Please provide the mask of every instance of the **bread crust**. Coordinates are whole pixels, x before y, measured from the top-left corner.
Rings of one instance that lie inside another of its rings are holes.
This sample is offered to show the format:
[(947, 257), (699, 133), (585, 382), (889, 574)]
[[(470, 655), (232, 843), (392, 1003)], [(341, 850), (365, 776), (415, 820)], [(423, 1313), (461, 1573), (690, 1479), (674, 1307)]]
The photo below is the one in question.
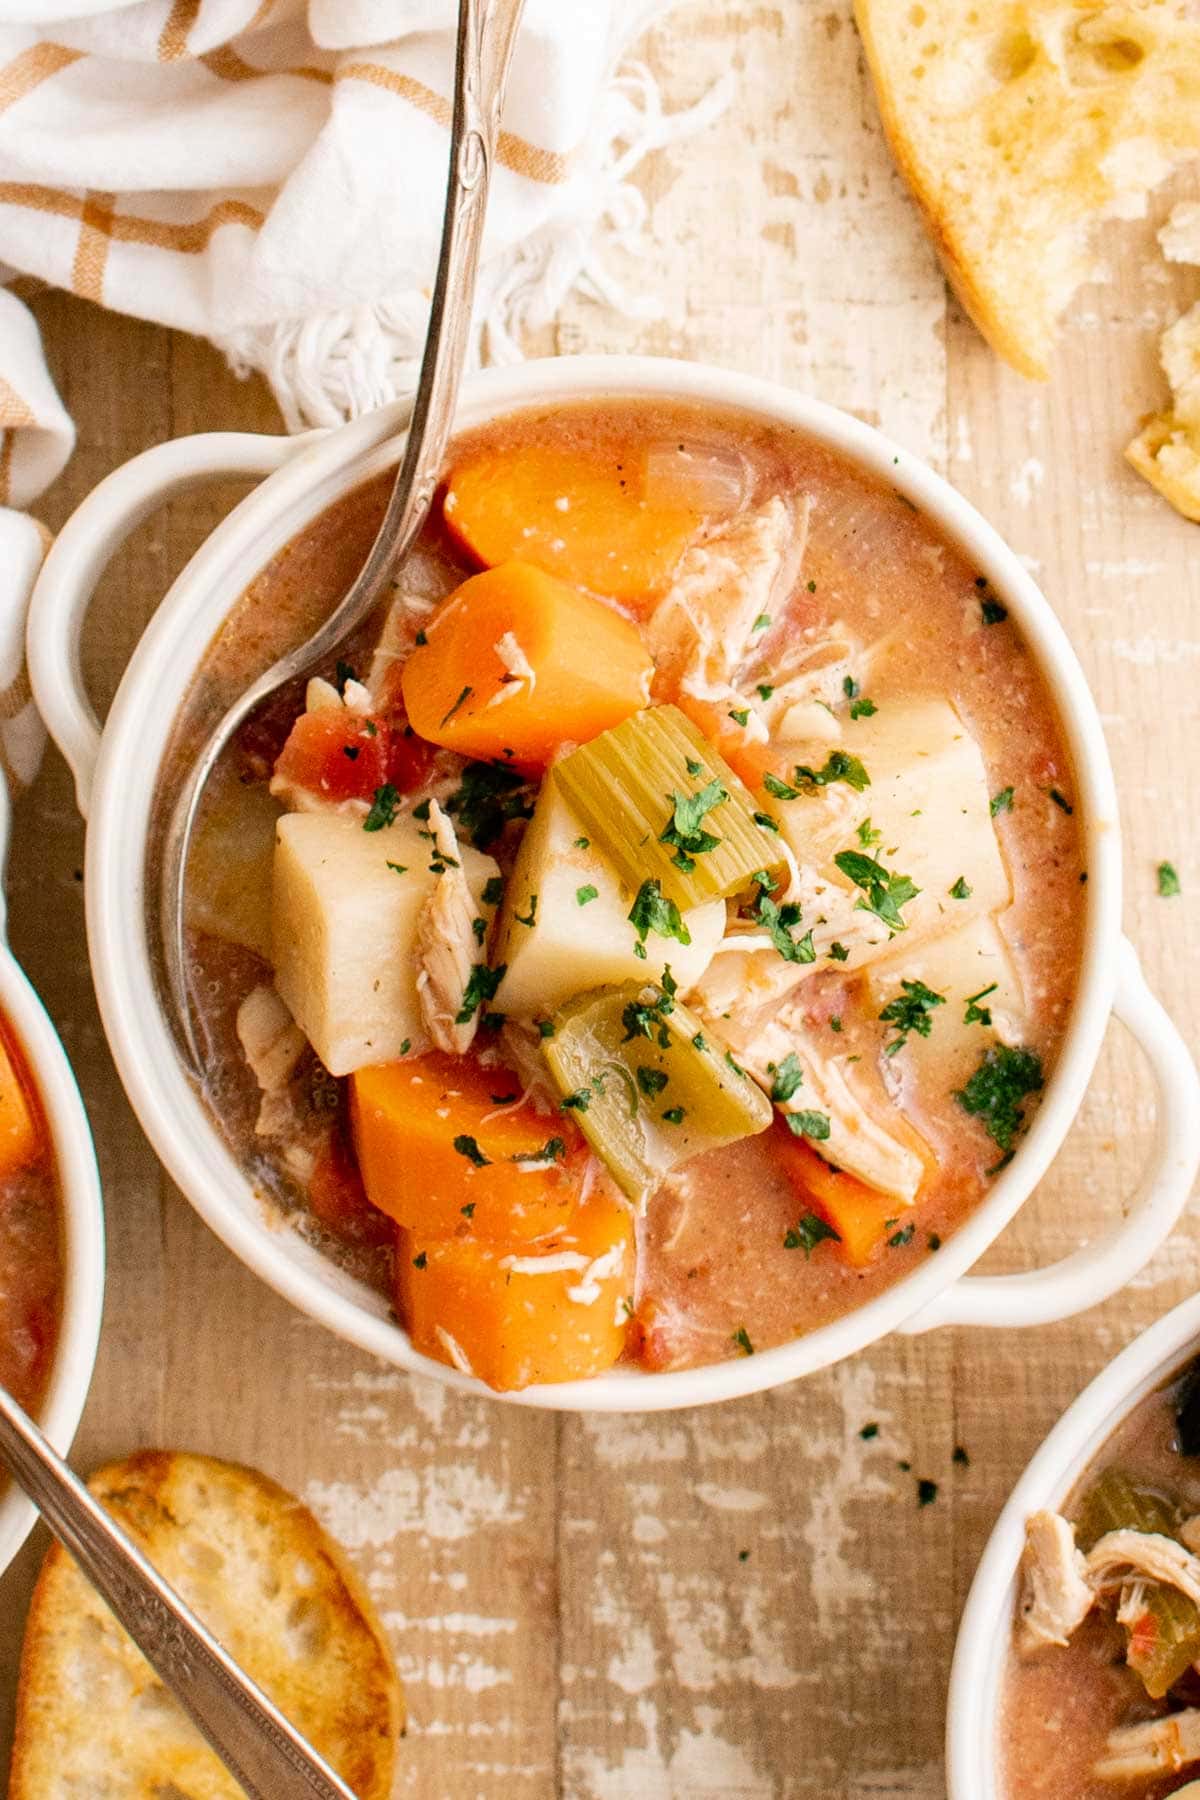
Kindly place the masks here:
[[(384, 1632), (363, 1584), (341, 1549), (300, 1502), (268, 1477), (243, 1466), (189, 1453), (146, 1450), (98, 1470), (88, 1485), (217, 1636), (338, 1770), (361, 1800), (386, 1800), (391, 1792), (397, 1745), (404, 1723), (403, 1697)], [(191, 1726), (64, 1550), (55, 1544), (45, 1559), (32, 1598), (21, 1660), (9, 1800), (67, 1800), (84, 1792), (98, 1800), (159, 1800), (164, 1791), (181, 1791), (191, 1800), (244, 1800), (240, 1789)]]

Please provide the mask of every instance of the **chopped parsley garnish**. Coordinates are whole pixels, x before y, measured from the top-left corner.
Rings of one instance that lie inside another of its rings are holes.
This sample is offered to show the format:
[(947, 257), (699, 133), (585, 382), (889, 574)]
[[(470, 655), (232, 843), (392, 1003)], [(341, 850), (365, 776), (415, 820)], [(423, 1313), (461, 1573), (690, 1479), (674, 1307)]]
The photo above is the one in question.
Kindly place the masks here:
[(1073, 815), (1074, 807), (1057, 787), (1053, 787), (1047, 790), (1048, 796), (1056, 806), (1068, 816)]
[(478, 964), (473, 967), (464, 993), (462, 1005), (455, 1017), (455, 1023), (466, 1023), (470, 1021), (483, 1003), (488, 1002), (493, 998), (506, 971), (507, 965), (502, 964), (491, 970), (486, 965)]
[(907, 928), (899, 910), (921, 892), (909, 877), (887, 869), (876, 859), (856, 851), (848, 850), (837, 853), (834, 860), (838, 867), (866, 896), (857, 902), (858, 908), (876, 914), (893, 932)]
[(486, 1157), (480, 1149), (476, 1140), (472, 1135), (460, 1134), (453, 1139), (453, 1149), (478, 1168), (490, 1166), (490, 1159)]
[(514, 914), (515, 921), (532, 929), (536, 921), (538, 901), (538, 894), (532, 893), (529, 900), (529, 911), (527, 915)]
[(440, 721), (440, 726), (444, 726), (460, 709), (474, 691), (470, 685), (465, 685), (450, 708)]
[(533, 806), (532, 792), (524, 777), (512, 769), (485, 762), (471, 762), (464, 768), (459, 789), (445, 801), (446, 811), (455, 817), (476, 848), (486, 849), (500, 836), (508, 820), (531, 817)]
[(878, 1437), (880, 1428), (877, 1422), (869, 1422), (860, 1429), (859, 1434), (860, 1438), (865, 1441), (869, 1441)]
[(807, 1261), (815, 1248), (823, 1241), (841, 1242), (840, 1235), (833, 1226), (811, 1210), (803, 1214), (795, 1227), (789, 1228), (783, 1240), (783, 1246), (787, 1249), (803, 1249)]
[(661, 1116), (664, 1121), (677, 1125), (683, 1122), (685, 1115), (685, 1109), (677, 1106), (664, 1110)]
[(907, 1246), (912, 1241), (915, 1234), (915, 1225), (910, 1222), (890, 1236), (887, 1240), (889, 1247), (896, 1248)]
[(793, 786), (768, 771), (763, 778), (764, 788), (776, 798), (788, 800), (816, 793), (819, 789), (837, 782), (845, 782), (857, 792), (862, 792), (870, 783), (870, 777), (860, 759), (840, 749), (830, 751), (824, 766), (818, 770), (806, 765), (796, 765), (793, 771)]
[(850, 702), (849, 713), (851, 720), (874, 716), (878, 710), (874, 702), (868, 697), (862, 696), (860, 684), (848, 675), (843, 682), (843, 692)]
[(407, 866), (388, 860), (386, 866), (391, 870), (399, 875), (404, 875), (407, 871)]
[(743, 729), (747, 727), (749, 723), (750, 714), (748, 709), (729, 709), (728, 716)]
[(754, 1347), (746, 1329), (743, 1325), (733, 1333), (731, 1341), (746, 1355), (754, 1355)]
[(728, 799), (728, 793), (720, 781), (713, 778), (698, 793), (688, 796), (673, 792), (667, 796), (672, 806), (672, 814), (658, 841), (676, 847), (672, 862), (685, 873), (695, 869), (695, 858), (716, 848), (721, 839), (702, 828), (702, 822), (708, 813)]
[(574, 847), (584, 850), (590, 848), (590, 839), (586, 836), (579, 836), (574, 841)]
[(473, 933), (477, 942), (482, 945), (486, 936), (487, 930), (487, 923), (483, 918), (477, 917), (472, 922), (472, 927)]
[(472, 1219), (476, 1206), (476, 1202), (471, 1202), (466, 1204), (460, 1208), (460, 1213), (468, 1219)]
[(357, 675), (353, 666), (344, 660), (339, 659), (336, 664), (335, 677), (335, 685), (342, 690), (348, 682), (357, 681)]
[(628, 917), (637, 932), (639, 953), (645, 957), (644, 945), (647, 935), (652, 931), (660, 936), (674, 939), (687, 947), (692, 940), (675, 902), (663, 896), (659, 879), (649, 879), (641, 884)]
[(803, 1081), (803, 1071), (798, 1058), (794, 1052), (789, 1052), (778, 1065), (770, 1065), (770, 1071), (773, 1077), (770, 1097), (775, 1104), (782, 1104), (791, 1099)]
[(744, 1080), (749, 1079), (747, 1072), (742, 1066), (737, 1063), (730, 1051), (726, 1050), (724, 1054), (724, 1059), (728, 1067), (738, 1076)]
[(556, 1027), (552, 1021), (548, 1019), (542, 1019), (537, 1021), (537, 1027), (539, 1035), (542, 1039), (548, 1039), (554, 1037), (556, 1033)]
[(810, 578), (806, 584), (808, 592), (813, 593), (817, 592), (817, 584), (815, 579)]
[(917, 1482), (917, 1502), (919, 1507), (924, 1507), (931, 1504), (936, 1500), (938, 1492), (938, 1484), (932, 1480), (927, 1478), (919, 1478)]
[(793, 901), (779, 906), (761, 891), (753, 916), (769, 935), (775, 948), (785, 961), (800, 964), (809, 964), (817, 960), (811, 929), (798, 938), (793, 933), (801, 922), (801, 907)]
[[(663, 972), (661, 987), (645, 990), (642, 997), (626, 1005), (622, 1014), (626, 1042), (642, 1037), (653, 1039), (656, 1035), (661, 1048), (669, 1048), (671, 1041), (665, 1018), (674, 1011), (677, 986), (668, 967)], [(647, 991), (651, 997), (645, 998)]]
[(371, 807), (364, 821), (363, 830), (370, 832), (378, 831), (393, 824), (402, 799), (394, 784), (386, 783), (375, 790)]
[(694, 778), (698, 777), (705, 772), (704, 764), (695, 759), (689, 757), (685, 759), (685, 764), (688, 774)]
[(952, 1457), (952, 1461), (955, 1465), (963, 1467), (969, 1466), (970, 1462), (969, 1454), (963, 1445), (956, 1445), (953, 1450)]
[(482, 900), (485, 905), (492, 907), (498, 906), (503, 896), (504, 886), (503, 878), (499, 876), (488, 878), (482, 891)]
[(988, 1028), (992, 1022), (991, 1010), (978, 1004), (998, 989), (998, 983), (994, 982), (971, 996), (967, 997), (963, 1023), (968, 1024), (976, 1023)]
[(1169, 861), (1162, 861), (1157, 866), (1157, 891), (1160, 897), (1173, 897), (1181, 894), (1181, 883), (1177, 871)]
[(841, 1033), (843, 1029), (843, 1022), (840, 1015), (832, 1015), (829, 1021), (830, 1029), (836, 1033)]
[(996, 1045), (986, 1050), (978, 1067), (963, 1088), (954, 1092), (954, 1097), (967, 1113), (980, 1119), (989, 1135), (1005, 1154), (1011, 1151), (1014, 1139), (1024, 1122), (1023, 1099), (1044, 1087), (1042, 1064), (1036, 1053), (1025, 1048)]
[(576, 1110), (582, 1112), (588, 1111), (592, 1094), (591, 1086), (584, 1086), (564, 1096), (560, 1103), (560, 1110)]
[(709, 1048), (708, 1043), (702, 1032), (697, 1032), (693, 1037), (691, 1041), (693, 1046), (700, 1052), (706, 1052)]
[(583, 907), (598, 898), (598, 890), (593, 884), (585, 884), (576, 889), (576, 899), (578, 907)]
[(514, 1153), (509, 1160), (519, 1164), (561, 1160), (565, 1157), (565, 1143), (561, 1137), (553, 1136), (540, 1149), (530, 1152)]
[(785, 1114), (786, 1123), (794, 1135), (817, 1141), (824, 1141), (829, 1138), (831, 1129), (829, 1116), (818, 1111), (801, 1110)]
[(342, 745), (342, 751), (343, 755), (353, 762), (357, 760), (360, 753), (360, 746), (348, 745)]
[(1013, 787), (1009, 786), (999, 791), (990, 799), (990, 813), (993, 818), (1004, 812), (1011, 812), (1013, 807), (1014, 791)]
[(973, 890), (966, 881), (965, 877), (960, 875), (948, 891), (950, 897), (960, 900), (964, 900), (971, 897)]
[(848, 960), (850, 952), (848, 947), (838, 941), (833, 941), (830, 946), (827, 955), (828, 959), (839, 962), (844, 962)]
[(761, 700), (765, 702), (771, 698), (775, 690), (773, 685), (765, 684), (757, 684), (756, 690)]
[(935, 1252), (941, 1249), (942, 1242), (941, 1235), (935, 1232), (931, 1232), (927, 1240), (929, 1252)]
[(876, 847), (882, 840), (883, 832), (873, 827), (871, 819), (867, 817), (856, 827), (856, 835), (861, 846), (866, 850), (870, 850)]
[(935, 992), (919, 980), (902, 979), (901, 986), (903, 992), (886, 1005), (879, 1015), (880, 1021), (896, 1026), (898, 1036), (885, 1047), (885, 1054), (892, 1056), (904, 1047), (910, 1033), (914, 1031), (922, 1037), (929, 1037), (931, 1031), (933, 1008), (945, 1004), (945, 996)]
[(638, 1087), (644, 1095), (652, 1098), (661, 1093), (668, 1083), (669, 1077), (665, 1072), (646, 1066), (638, 1066), (636, 1072)]
[(407, 1037), (401, 1044), (399, 1053), (400, 1057), (408, 1056), (411, 1046), (411, 1040)]
[(424, 1250), (412, 1259), (413, 1267), (419, 1270), (425, 1269), (427, 1265), (427, 1253)]
[(424, 647), (428, 642), (426, 631), (422, 629), (417, 631), (414, 638), (414, 645), (417, 647)]
[(771, 624), (771, 618), (769, 614), (762, 613), (757, 616), (752, 626), (752, 631), (757, 632), (765, 630), (769, 628)]
[(754, 820), (760, 827), (778, 835), (780, 829), (778, 822), (768, 813), (757, 811), (753, 814)]

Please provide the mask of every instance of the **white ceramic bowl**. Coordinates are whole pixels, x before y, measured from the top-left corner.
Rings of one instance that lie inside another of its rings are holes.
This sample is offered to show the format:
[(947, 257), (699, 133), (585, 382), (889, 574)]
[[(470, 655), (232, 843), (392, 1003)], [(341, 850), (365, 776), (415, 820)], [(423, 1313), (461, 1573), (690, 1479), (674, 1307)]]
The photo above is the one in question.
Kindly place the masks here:
[[(1130, 1278), (1167, 1234), (1185, 1201), (1200, 1156), (1200, 1089), (1182, 1041), (1144, 984), (1133, 951), (1120, 935), (1121, 865), (1116, 795), (1101, 728), (1080, 667), (1058, 620), (1013, 552), (948, 484), (879, 433), (841, 412), (757, 379), (664, 359), (570, 357), (486, 372), (466, 385), (457, 422), (465, 429), (531, 404), (625, 396), (695, 399), (796, 428), (845, 453), (898, 488), (953, 538), (1000, 595), (1038, 660), (1061, 714), (1074, 761), (1089, 873), (1086, 935), (1078, 995), (1062, 1052), (1033, 1124), (1014, 1159), (961, 1230), (910, 1275), (849, 1315), (783, 1347), (699, 1370), (654, 1374), (624, 1369), (596, 1379), (505, 1396), (520, 1404), (578, 1410), (651, 1410), (708, 1402), (778, 1385), (848, 1355), (893, 1330), (913, 1331), (944, 1323), (1030, 1324), (1062, 1317), (1100, 1301)], [(371, 1353), (471, 1390), (475, 1381), (417, 1355), (380, 1296), (353, 1282), (289, 1231), (269, 1221), (184, 1075), (156, 996), (145, 935), (143, 885), (147, 830), (160, 763), (180, 702), (217, 629), (253, 576), (325, 507), (396, 460), (409, 408), (401, 403), (328, 433), (291, 441), (229, 434), (198, 437), (151, 449), (104, 481), (61, 531), (35, 591), (29, 630), (30, 669), (39, 706), (76, 776), (79, 804), (89, 818), (85, 891), (92, 966), (109, 1041), (133, 1105), (165, 1165), (208, 1223), (253, 1270), (311, 1315)], [(1137, 1036), (1153, 1068), (1159, 1091), (1157, 1140), (1147, 1180), (1104, 1237), (1052, 1267), (1028, 1275), (962, 1280), (1042, 1177), (1077, 1111), (1113, 1011)], [(192, 483), (232, 473), (269, 475), (214, 531), (171, 588), (130, 662), (102, 735), (83, 689), (77, 649), (86, 609), (101, 571), (126, 535), (163, 501)]]
[(1185, 1300), (1135, 1340), (1088, 1385), (1052, 1430), (1018, 1482), (996, 1524), (977, 1569), (960, 1625), (949, 1690), (946, 1745), (949, 1800), (1000, 1800), (998, 1760), (1002, 1690), (1018, 1588), (1026, 1518), (1039, 1509), (1058, 1510), (1082, 1475), (1134, 1408), (1200, 1351), (1200, 1295)]
[[(63, 1243), (63, 1284), (59, 1339), (44, 1400), (37, 1413), (38, 1423), (55, 1448), (65, 1455), (70, 1447), (85, 1404), (94, 1365), (102, 1314), (104, 1286), (104, 1228), (100, 1185), (90, 1129), (72, 1070), (53, 1026), (37, 996), (4, 940), (4, 906), (0, 897), (0, 1013), (9, 1024), (35, 1086), (48, 1127), (57, 1172)], [(0, 1574), (4, 1571), (26, 1538), (37, 1516), (34, 1507), (11, 1482), (0, 1497)], [(8, 786), (0, 776), (0, 870), (4, 863), (9, 829)]]

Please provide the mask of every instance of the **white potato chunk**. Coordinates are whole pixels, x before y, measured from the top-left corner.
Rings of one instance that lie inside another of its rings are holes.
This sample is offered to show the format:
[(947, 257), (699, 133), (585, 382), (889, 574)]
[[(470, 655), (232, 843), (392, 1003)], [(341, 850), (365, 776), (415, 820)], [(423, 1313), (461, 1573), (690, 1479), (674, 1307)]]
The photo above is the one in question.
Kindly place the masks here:
[[(906, 930), (893, 937), (870, 913), (857, 913), (863, 928), (855, 938), (846, 967), (851, 970), (886, 952), (890, 942), (912, 946), (961, 927), (969, 919), (1003, 910), (1011, 901), (1011, 885), (992, 820), (987, 772), (978, 746), (950, 701), (934, 697), (910, 701), (884, 700), (875, 715), (847, 723), (841, 746), (863, 763), (871, 783), (860, 793), (843, 780), (795, 799), (770, 803), (798, 860), (857, 897), (858, 891), (832, 860), (841, 851), (863, 852), (877, 858), (888, 870), (909, 876), (921, 892), (901, 908)], [(864, 846), (858, 832), (867, 820), (878, 838)], [(971, 891), (967, 898), (954, 898), (950, 891), (961, 879)]]
[[(902, 980), (919, 981), (944, 998), (944, 1004), (931, 1010), (929, 1037), (913, 1033), (893, 1060), (897, 1073), (924, 1082), (927, 1091), (956, 1088), (967, 1079), (995, 1038), (1014, 1046), (1026, 1041), (1028, 1020), (1021, 976), (995, 919), (979, 915), (956, 930), (919, 944), (909, 944), (906, 933), (894, 940), (887, 954), (874, 961), (864, 975), (871, 1009), (877, 1014), (902, 992)], [(976, 996), (976, 1008), (989, 1016), (967, 1020), (968, 1002)]]
[(686, 911), (682, 918), (692, 940), (689, 946), (651, 932), (646, 941), (644, 960), (636, 954), (637, 935), (628, 917), (635, 895), (621, 884), (611, 863), (585, 837), (584, 830), (554, 781), (545, 781), (518, 855), (505, 898), (495, 961), (508, 967), (494, 1001), (497, 1010), (521, 1018), (547, 1013), (570, 996), (596, 987), (659, 977), (668, 963), (682, 994), (700, 979), (725, 931), (726, 906), (720, 899)]
[[(272, 915), (276, 987), (323, 1063), (336, 1077), (398, 1057), (407, 1041), (415, 1051), (428, 1045), (417, 990), (416, 937), (422, 911), (437, 882), (434, 845), (410, 815), (377, 832), (364, 831), (362, 819), (327, 812), (287, 814), (277, 822)], [(494, 860), (463, 845), (462, 869), (483, 920), (493, 916), (482, 897), (486, 883), (500, 873)]]
[(281, 809), (261, 783), (242, 784), (226, 767), (212, 778), (195, 833), (188, 863), (187, 920), (189, 927), (251, 950), (269, 961), (271, 954), (271, 886), (275, 829)]

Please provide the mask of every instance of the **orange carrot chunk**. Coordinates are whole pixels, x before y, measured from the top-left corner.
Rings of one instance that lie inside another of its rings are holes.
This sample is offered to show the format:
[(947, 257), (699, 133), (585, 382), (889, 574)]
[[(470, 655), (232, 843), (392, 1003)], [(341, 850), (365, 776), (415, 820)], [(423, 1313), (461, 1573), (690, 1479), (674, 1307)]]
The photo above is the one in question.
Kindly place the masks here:
[(483, 564), (490, 567), (516, 556), (592, 592), (631, 602), (666, 588), (682, 553), (706, 516), (699, 506), (647, 497), (645, 456), (622, 458), (612, 451), (530, 444), (503, 450), (485, 446), (465, 458), (451, 472), (443, 506), (450, 532)]
[(797, 1139), (782, 1123), (776, 1130), (778, 1153), (794, 1186), (801, 1206), (813, 1211), (836, 1231), (844, 1258), (858, 1269), (869, 1264), (889, 1235), (910, 1212), (897, 1199), (872, 1188), (843, 1171), (834, 1170), (801, 1139)]
[(27, 1093), (15, 1059), (4, 1040), (0, 1036), (0, 1177), (6, 1176), (27, 1165), (37, 1156), (41, 1147), (42, 1137), (35, 1107)]
[(398, 1233), (396, 1260), (397, 1309), (418, 1351), (473, 1374), (498, 1391), (591, 1377), (615, 1365), (625, 1346), (634, 1276), (633, 1218), (627, 1208), (605, 1195), (596, 1195), (576, 1206), (563, 1228), (535, 1243), (499, 1244), (470, 1233), (441, 1239), (403, 1230)]
[(468, 1230), (475, 1236), (513, 1244), (561, 1229), (572, 1213), (580, 1181), (577, 1131), (567, 1120), (538, 1113), (531, 1105), (518, 1105), (521, 1081), (502, 1069), (484, 1069), (472, 1059), (431, 1054), (359, 1070), (350, 1078), (354, 1142), (368, 1199), (397, 1223), (433, 1239)]
[(543, 769), (563, 743), (585, 743), (646, 705), (653, 665), (636, 628), (613, 609), (526, 562), (512, 561), (468, 579), (443, 602), (425, 627), (426, 643), (415, 648), (404, 667), (401, 688), (411, 724), (421, 737), (475, 758), (501, 760), (526, 769)]

